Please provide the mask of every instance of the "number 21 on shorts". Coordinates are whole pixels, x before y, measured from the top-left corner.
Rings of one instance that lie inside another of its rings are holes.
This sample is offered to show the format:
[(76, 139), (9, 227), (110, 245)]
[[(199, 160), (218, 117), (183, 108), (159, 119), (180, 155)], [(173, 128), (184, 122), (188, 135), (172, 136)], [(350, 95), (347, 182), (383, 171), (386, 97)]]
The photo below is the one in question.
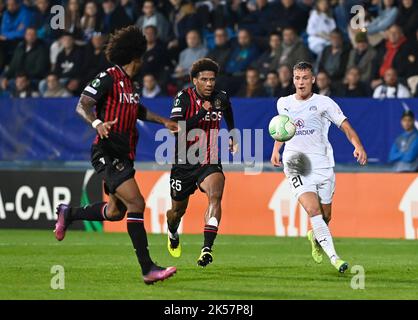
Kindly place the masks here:
[(301, 179), (301, 177), (302, 176), (298, 175), (296, 176), (291, 179), (293, 186), (295, 189), (298, 188), (298, 187), (303, 185), (303, 183)]
[(181, 191), (182, 187), (181, 182), (181, 180), (172, 179), (170, 180), (171, 184), (171, 188), (177, 191)]

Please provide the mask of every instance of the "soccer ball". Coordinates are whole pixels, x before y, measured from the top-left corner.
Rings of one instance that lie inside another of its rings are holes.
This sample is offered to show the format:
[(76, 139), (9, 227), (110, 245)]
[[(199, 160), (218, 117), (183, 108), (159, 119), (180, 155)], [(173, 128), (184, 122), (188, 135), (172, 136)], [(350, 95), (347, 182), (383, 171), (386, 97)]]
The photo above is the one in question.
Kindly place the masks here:
[(290, 118), (286, 115), (278, 115), (274, 117), (270, 120), (269, 127), (269, 133), (271, 137), (275, 140), (280, 142), (284, 142), (289, 140), (294, 136), (296, 131), (296, 127)]

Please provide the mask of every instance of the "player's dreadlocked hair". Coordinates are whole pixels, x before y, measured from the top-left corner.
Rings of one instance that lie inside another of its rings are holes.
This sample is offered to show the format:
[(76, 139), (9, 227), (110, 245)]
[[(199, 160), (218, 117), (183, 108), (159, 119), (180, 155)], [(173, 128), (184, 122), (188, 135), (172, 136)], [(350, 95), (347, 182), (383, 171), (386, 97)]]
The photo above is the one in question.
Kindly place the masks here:
[(197, 78), (199, 73), (203, 71), (214, 71), (216, 77), (219, 71), (219, 66), (216, 62), (211, 59), (207, 58), (203, 58), (194, 62), (191, 68), (190, 75), (191, 79), (196, 78)]
[(309, 62), (301, 61), (294, 65), (293, 70), (293, 71), (298, 70), (310, 70), (313, 75), (313, 66)]
[(132, 25), (127, 27), (120, 29), (111, 34), (110, 39), (106, 47), (105, 52), (106, 57), (111, 63), (123, 66), (124, 65), (129, 64), (132, 60), (137, 59), (142, 57), (146, 50), (146, 40), (142, 33), (141, 29)]

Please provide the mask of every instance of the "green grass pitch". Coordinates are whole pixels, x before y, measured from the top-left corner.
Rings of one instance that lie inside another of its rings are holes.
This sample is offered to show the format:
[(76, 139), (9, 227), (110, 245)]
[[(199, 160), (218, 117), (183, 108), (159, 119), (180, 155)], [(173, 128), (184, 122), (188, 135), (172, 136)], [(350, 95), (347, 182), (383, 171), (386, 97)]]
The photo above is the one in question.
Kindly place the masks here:
[[(349, 270), (342, 276), (325, 260), (321, 265), (316, 265), (310, 257), (310, 245), (305, 238), (288, 238), (218, 235), (214, 253), (214, 263), (205, 269), (196, 266), (203, 235), (182, 235), (183, 255), (178, 259), (172, 258), (166, 251), (166, 235), (149, 235), (150, 249), (153, 259), (163, 266), (176, 265), (179, 272), (169, 280), (147, 287), (142, 281), (139, 268), (127, 234), (112, 234), (69, 231), (65, 240), (58, 244), (51, 231), (30, 231), (0, 230), (0, 299), (418, 299), (418, 241), (371, 239), (335, 239), (336, 251), (350, 263), (350, 268), (354, 265), (361, 265), (365, 271), (365, 288), (355, 290), (350, 287), (353, 275)], [(51, 268), (55, 265), (63, 265), (65, 272), (65, 290), (51, 290)]]

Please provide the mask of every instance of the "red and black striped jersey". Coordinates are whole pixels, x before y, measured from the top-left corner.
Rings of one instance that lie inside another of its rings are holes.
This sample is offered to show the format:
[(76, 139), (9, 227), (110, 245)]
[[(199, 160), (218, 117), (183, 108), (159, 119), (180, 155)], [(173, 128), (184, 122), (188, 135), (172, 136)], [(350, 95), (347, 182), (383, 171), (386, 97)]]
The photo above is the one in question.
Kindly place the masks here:
[[(220, 128), (221, 119), (224, 117), (229, 131), (234, 128), (234, 122), (232, 108), (230, 100), (226, 93), (227, 92), (215, 90), (210, 98), (204, 98), (199, 95), (194, 87), (190, 87), (179, 92), (174, 100), (170, 118), (175, 121), (185, 121), (186, 126), (186, 130), (181, 130), (179, 134), (176, 134), (175, 164), (191, 164), (187, 156), (189, 149), (193, 146), (197, 151), (204, 150), (205, 154), (200, 157), (199, 165), (218, 163), (219, 159), (218, 150), (218, 132)], [(182, 154), (179, 150), (179, 140), (186, 141), (186, 153)], [(211, 110), (207, 111), (203, 108), (203, 104), (206, 100), (210, 101), (212, 106)], [(200, 129), (190, 138), (189, 132), (194, 129)], [(183, 159), (186, 154), (186, 159)]]
[(134, 161), (136, 152), (136, 145), (138, 141), (138, 131), (136, 125), (139, 109), (141, 107), (140, 100), (139, 88), (135, 87), (130, 78), (122, 68), (116, 65), (97, 75), (84, 89), (82, 93), (96, 100), (96, 117), (104, 122), (112, 121), (118, 119), (116, 124), (112, 126), (108, 139), (102, 139), (97, 135), (93, 144), (99, 144), (104, 150), (114, 157), (127, 158)]

